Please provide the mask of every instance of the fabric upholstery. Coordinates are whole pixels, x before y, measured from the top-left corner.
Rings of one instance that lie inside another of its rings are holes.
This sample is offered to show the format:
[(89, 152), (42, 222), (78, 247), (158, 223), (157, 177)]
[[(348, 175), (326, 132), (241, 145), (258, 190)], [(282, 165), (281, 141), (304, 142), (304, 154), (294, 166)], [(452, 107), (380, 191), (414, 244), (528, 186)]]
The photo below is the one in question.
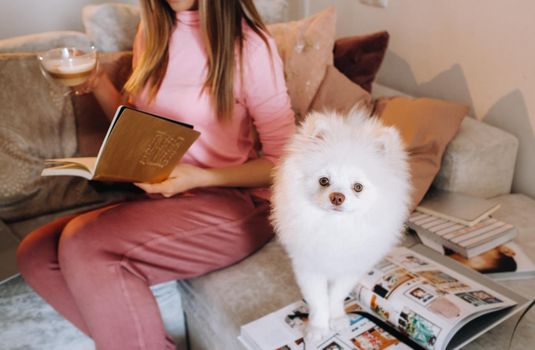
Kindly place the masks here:
[(288, 0), (254, 0), (255, 5), (265, 24), (266, 23), (274, 23), (283, 21), (286, 18), (285, 13), (287, 9), (288, 5)]
[(258, 252), (239, 263), (223, 270), (214, 272), (199, 278), (179, 282), (188, 326), (193, 322), (191, 335), (195, 338), (189, 340), (195, 343), (194, 349), (242, 349), (237, 337), (240, 325), (244, 324), (262, 316), (300, 298), (300, 293), (295, 281), (289, 259), (281, 246), (276, 240), (272, 240)]
[(385, 31), (375, 33), (348, 37), (337, 39), (334, 46), (334, 65), (345, 75), (351, 80), (369, 92), (371, 89), (371, 85), (380, 67), (386, 52), (389, 40), (389, 34)]
[(341, 73), (333, 66), (327, 66), (326, 74), (312, 102), (310, 109), (315, 111), (330, 110), (343, 114), (348, 112), (351, 108), (358, 105), (367, 108), (371, 110), (372, 104), (370, 94), (359, 86), (351, 81)]
[(473, 118), (465, 118), (462, 123), (456, 136), (448, 145), (443, 157), (439, 172), (435, 178), (433, 185), (438, 188), (445, 190), (464, 193), (487, 198), (510, 193), (514, 175), (516, 158), (519, 146), (519, 140), (513, 135), (505, 132), (488, 124), (478, 121)]
[[(85, 29), (89, 37), (100, 51), (125, 51), (132, 50), (132, 46), (140, 16), (140, 11), (138, 5), (115, 3), (103, 3), (105, 4), (89, 5), (85, 6), (82, 11), (82, 18)], [(265, 23), (273, 23), (285, 21), (288, 4), (288, 0), (253, 0), (256, 6), (258, 11)]]
[(385, 125), (397, 127), (408, 151), (412, 185), (411, 206), (412, 210), (417, 206), (429, 188), (440, 168), (442, 156), (447, 145), (456, 134), (460, 125), (468, 110), (467, 106), (455, 102), (435, 99), (423, 98), (413, 99), (405, 97), (395, 97), (387, 100), (379, 101), (379, 105), (377, 115)]
[(49, 32), (39, 33), (21, 36), (0, 40), (0, 53), (31, 52), (35, 52), (44, 51), (55, 48), (60, 47), (85, 46), (90, 43), (89, 37), (84, 33), (73, 31), (57, 31), (53, 32)]
[(86, 32), (99, 51), (122, 51), (131, 50), (140, 17), (140, 11), (138, 5), (111, 3), (104, 3), (106, 4), (92, 5), (85, 6), (82, 11), (82, 19)]
[(2, 121), (0, 128), (0, 208), (0, 219), (9, 222), (90, 204), (123, 198), (123, 193), (129, 195), (129, 189), (125, 192), (103, 184), (92, 184), (81, 178), (67, 177), (40, 177), (44, 164), (44, 159), (75, 156), (77, 147), (76, 128), (73, 108), (70, 98), (64, 96), (65, 90), (42, 75), (34, 53), (0, 54), (0, 117)]
[(305, 115), (323, 79), (327, 65), (332, 65), (333, 56), (332, 51), (334, 43), (336, 14), (333, 6), (325, 10), (302, 20), (269, 25), (268, 29), (275, 39), (280, 55), (284, 63), (284, 70), (288, 91), (296, 117), (299, 121)]
[[(486, 198), (509, 193), (512, 185), (516, 158), (519, 145), (518, 139), (514, 135), (472, 118), (464, 118), (457, 134), (447, 146), (443, 156), (439, 172), (435, 178), (433, 185), (444, 190), (464, 193)], [(404, 94), (398, 91), (379, 84), (373, 83), (372, 98), (400, 96)]]

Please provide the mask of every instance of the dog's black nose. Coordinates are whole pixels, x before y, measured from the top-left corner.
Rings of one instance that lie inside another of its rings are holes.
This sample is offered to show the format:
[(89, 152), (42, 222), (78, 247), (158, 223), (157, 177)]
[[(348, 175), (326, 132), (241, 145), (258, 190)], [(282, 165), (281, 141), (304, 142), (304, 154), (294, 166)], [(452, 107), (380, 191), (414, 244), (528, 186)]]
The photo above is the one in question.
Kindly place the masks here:
[(338, 192), (334, 192), (329, 194), (329, 198), (332, 204), (333, 204), (337, 206), (341, 205), (344, 202), (345, 198), (344, 194)]

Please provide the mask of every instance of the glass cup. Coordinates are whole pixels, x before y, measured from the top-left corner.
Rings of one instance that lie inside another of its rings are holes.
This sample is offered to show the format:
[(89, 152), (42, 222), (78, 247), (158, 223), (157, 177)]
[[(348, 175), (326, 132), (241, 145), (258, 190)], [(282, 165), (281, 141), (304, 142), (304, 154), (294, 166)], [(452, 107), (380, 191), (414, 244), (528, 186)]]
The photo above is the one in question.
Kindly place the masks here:
[(90, 44), (86, 46), (64, 47), (52, 49), (37, 55), (43, 75), (48, 79), (56, 83), (69, 88), (67, 95), (71, 94), (78, 95), (84, 94), (91, 91), (91, 86), (90, 81), (96, 74), (98, 62), (98, 57), (97, 52), (94, 46)]

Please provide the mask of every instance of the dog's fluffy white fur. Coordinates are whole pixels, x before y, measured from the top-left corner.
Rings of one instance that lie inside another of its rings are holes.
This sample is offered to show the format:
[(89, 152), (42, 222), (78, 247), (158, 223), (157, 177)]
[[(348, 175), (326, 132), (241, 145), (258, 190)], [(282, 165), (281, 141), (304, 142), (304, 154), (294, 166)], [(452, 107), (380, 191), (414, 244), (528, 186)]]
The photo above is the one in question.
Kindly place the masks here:
[(333, 112), (313, 113), (308, 116), (288, 145), (285, 154), (275, 171), (272, 203), (273, 209), (271, 218), (280, 241), (286, 249), (291, 259), (297, 281), (310, 309), (309, 324), (304, 338), (309, 341), (318, 341), (332, 330), (338, 330), (349, 325), (343, 306), (343, 302), (360, 277), (371, 269), (398, 241), (408, 213), (410, 190), (409, 172), (406, 152), (396, 128), (383, 126), (377, 118), (369, 118), (364, 110), (354, 110), (344, 117)]

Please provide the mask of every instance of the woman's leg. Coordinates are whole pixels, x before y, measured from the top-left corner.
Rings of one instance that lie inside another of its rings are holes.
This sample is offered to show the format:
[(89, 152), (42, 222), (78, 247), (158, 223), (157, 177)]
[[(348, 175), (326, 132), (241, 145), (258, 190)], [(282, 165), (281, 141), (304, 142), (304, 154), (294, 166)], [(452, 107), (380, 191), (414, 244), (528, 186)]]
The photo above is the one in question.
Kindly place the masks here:
[(57, 252), (60, 235), (67, 223), (75, 217), (75, 214), (55, 220), (37, 229), (28, 235), (19, 245), (17, 251), (17, 261), (20, 272), (27, 284), (31, 286), (34, 291), (46, 300), (61, 314), (83, 332), (89, 335), (88, 329), (77, 307), (70, 291), (68, 288), (59, 265)]
[(268, 206), (265, 201), (259, 206), (247, 192), (231, 189), (207, 189), (195, 192), (191, 195), (163, 199), (128, 202), (101, 212), (92, 212), (79, 216), (68, 222), (61, 236), (59, 246), (59, 265), (77, 306), (98, 349), (162, 349), (169, 346), (156, 302), (150, 290), (150, 285), (173, 279), (197, 276), (233, 263), (245, 257), (268, 241), (272, 236), (272, 230), (267, 219)]

